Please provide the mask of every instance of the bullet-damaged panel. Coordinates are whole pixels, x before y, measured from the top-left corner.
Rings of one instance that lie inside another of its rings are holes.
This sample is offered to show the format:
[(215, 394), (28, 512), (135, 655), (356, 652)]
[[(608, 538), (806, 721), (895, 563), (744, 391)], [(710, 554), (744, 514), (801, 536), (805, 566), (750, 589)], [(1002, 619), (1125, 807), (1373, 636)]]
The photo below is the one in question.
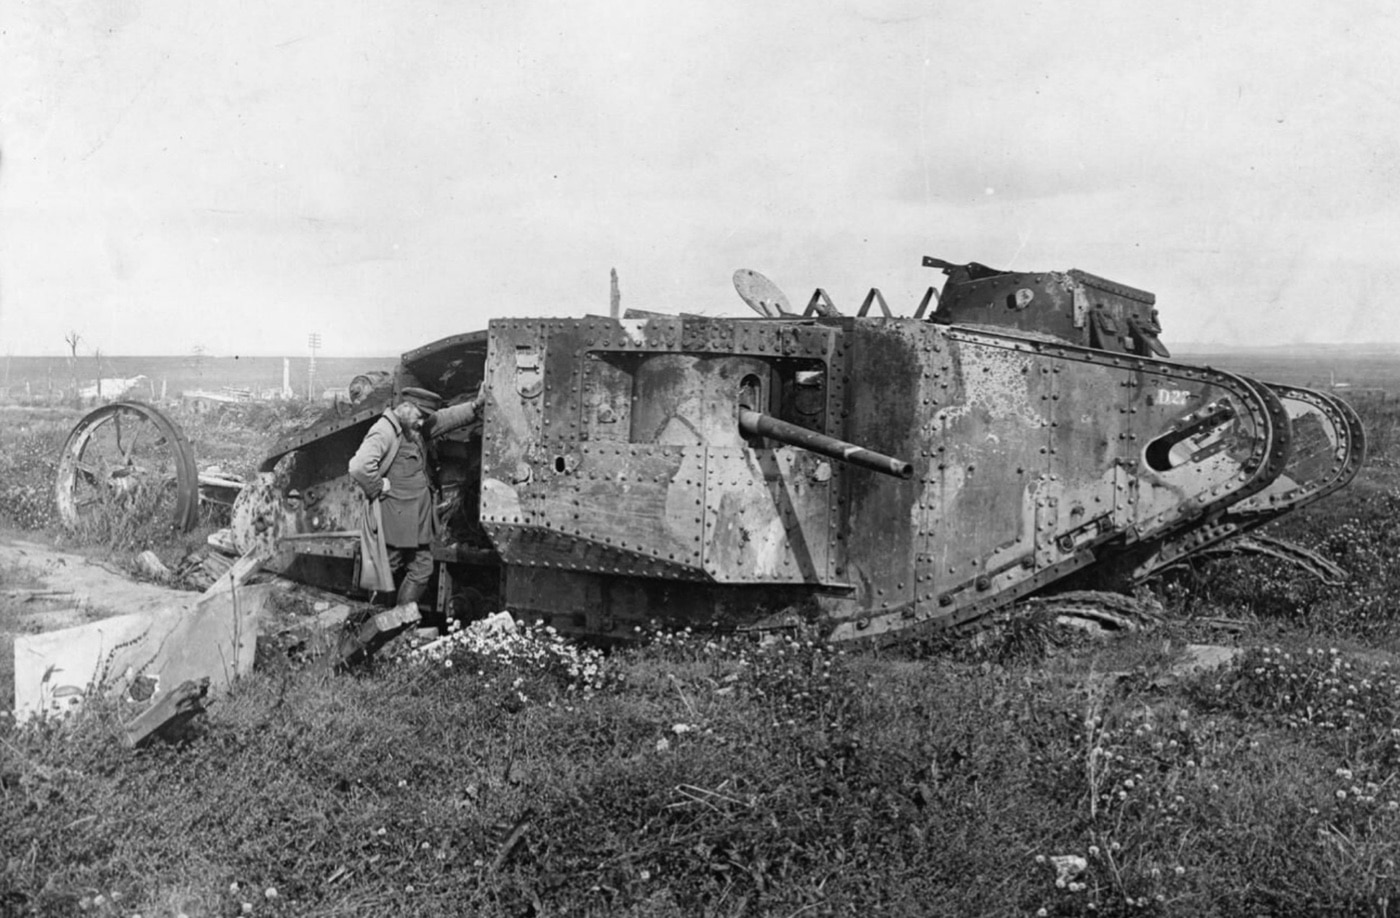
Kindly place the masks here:
[(631, 441), (635, 443), (653, 443), (661, 445), (709, 445), (725, 447), (743, 444), (737, 416), (746, 390), (752, 390), (751, 400), (764, 399), (774, 383), (772, 364), (761, 359), (735, 355), (698, 355), (677, 353), (650, 355), (636, 367), (632, 379)]
[(833, 561), (829, 530), (832, 522), (831, 459), (799, 449), (784, 447), (776, 449), (712, 449), (707, 454), (704, 529), (704, 569), (718, 582), (745, 582), (833, 583)]
[[(1005, 564), (1017, 564), (1033, 555), (1036, 519), (1044, 519), (1047, 503), (1061, 484), (1048, 478), (1051, 422), (1052, 363), (1032, 352), (950, 334), (945, 362), (937, 363), (937, 390), (955, 394), (942, 400), (928, 422), (931, 463), (921, 499), (925, 523), (919, 586), (921, 603), (935, 602), (963, 587), (990, 589), (990, 575)], [(952, 378), (957, 384), (944, 388), (942, 377)]]
[(920, 494), (930, 461), (922, 420), (935, 383), (923, 370), (942, 331), (922, 322), (908, 320), (840, 321), (844, 324), (838, 366), (845, 370), (839, 421), (845, 440), (907, 461), (912, 466), (910, 478), (902, 479), (855, 468), (843, 469), (843, 486), (838, 501), (838, 541), (844, 543), (845, 562), (834, 575), (855, 588), (857, 607), (872, 614), (911, 607), (915, 596), (916, 557), (922, 540), (916, 521)]
[[(568, 548), (563, 555), (553, 550), (552, 561), (562, 564), (569, 558), (581, 559), (585, 551), (603, 550), (629, 573), (676, 571), (687, 568), (698, 572), (701, 565), (700, 524), (704, 485), (704, 449), (663, 448), (652, 446), (557, 442), (536, 445), (528, 454), (535, 470), (528, 482), (520, 482), (507, 489), (498, 481), (483, 489), (483, 506), (502, 513), (482, 514), (485, 521), (501, 524), (499, 532), (534, 533), (529, 538)], [(516, 553), (508, 560), (525, 562), (519, 546), (536, 544), (515, 539), (507, 551)], [(517, 512), (510, 515), (513, 499)]]
[(538, 439), (542, 425), (541, 396), (544, 391), (544, 361), (545, 337), (540, 323), (498, 320), (491, 323), (488, 354), (485, 373), (488, 397), (483, 428), (483, 474), (507, 481), (511, 480), (528, 444)]
[(631, 442), (631, 421), (633, 378), (639, 359), (636, 355), (589, 351), (581, 359), (579, 406), (581, 414), (580, 439), (596, 442)]
[(576, 438), (582, 435), (584, 419), (579, 397), (583, 375), (588, 365), (578, 357), (584, 350), (585, 331), (577, 322), (559, 322), (544, 325), (545, 345), (541, 360), (543, 370), (541, 402), (541, 438)]

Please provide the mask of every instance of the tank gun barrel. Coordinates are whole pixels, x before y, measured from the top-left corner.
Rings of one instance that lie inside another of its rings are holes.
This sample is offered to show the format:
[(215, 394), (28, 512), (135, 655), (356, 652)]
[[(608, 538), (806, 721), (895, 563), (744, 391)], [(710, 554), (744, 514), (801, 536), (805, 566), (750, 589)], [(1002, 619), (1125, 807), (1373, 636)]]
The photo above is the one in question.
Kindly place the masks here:
[(913, 473), (913, 466), (908, 462), (832, 437), (805, 428), (741, 406), (739, 413), (740, 430), (747, 436), (760, 436), (798, 447), (847, 463), (902, 479), (909, 479)]

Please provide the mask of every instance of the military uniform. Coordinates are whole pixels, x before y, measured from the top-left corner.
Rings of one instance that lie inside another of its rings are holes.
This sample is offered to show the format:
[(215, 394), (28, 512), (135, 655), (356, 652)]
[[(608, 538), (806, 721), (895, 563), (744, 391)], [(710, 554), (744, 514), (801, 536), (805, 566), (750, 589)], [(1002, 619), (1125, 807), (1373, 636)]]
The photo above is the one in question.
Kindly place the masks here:
[[(441, 400), (427, 390), (405, 389), (404, 400), (412, 401), (425, 416), (422, 432), (406, 429), (391, 407), (372, 426), (349, 464), (349, 474), (365, 494), (366, 502), (362, 532), (361, 587), (383, 592), (394, 589), (392, 571), (404, 570), (396, 595), (399, 605), (418, 600), (425, 591), (434, 568), (430, 549), (439, 529), (429, 465), (430, 461), (425, 436), (430, 438), (468, 424), (476, 418), (480, 402), (469, 402), (434, 411), (430, 406)], [(383, 482), (388, 482), (388, 494), (384, 493)]]

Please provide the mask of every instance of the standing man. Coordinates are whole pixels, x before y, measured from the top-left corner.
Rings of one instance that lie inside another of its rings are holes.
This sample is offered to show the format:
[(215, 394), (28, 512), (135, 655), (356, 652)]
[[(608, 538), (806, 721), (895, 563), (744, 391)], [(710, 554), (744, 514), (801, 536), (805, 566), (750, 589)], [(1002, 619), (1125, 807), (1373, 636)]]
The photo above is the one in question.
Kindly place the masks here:
[(484, 390), (475, 400), (441, 409), (441, 396), (422, 388), (408, 387), (371, 427), (349, 465), (349, 474), (361, 489), (366, 499), (361, 531), (361, 586), (372, 591), (394, 591), (394, 572), (403, 571), (396, 593), (400, 622), (406, 625), (418, 620), (417, 603), (425, 591), (434, 569), (430, 546), (439, 531), (426, 440), (475, 421), (484, 400)]

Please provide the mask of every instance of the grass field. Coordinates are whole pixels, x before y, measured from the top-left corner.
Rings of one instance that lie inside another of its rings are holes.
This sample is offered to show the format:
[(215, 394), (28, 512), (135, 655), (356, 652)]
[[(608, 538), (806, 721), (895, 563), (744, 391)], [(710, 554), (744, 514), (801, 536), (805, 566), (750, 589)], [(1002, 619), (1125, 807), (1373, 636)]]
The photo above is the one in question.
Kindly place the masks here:
[[(131, 753), (116, 742), (122, 712), (97, 705), (68, 722), (0, 729), (0, 914), (139, 916), (523, 915), (732, 916), (911, 915), (1391, 915), (1400, 903), (1400, 481), (1399, 408), (1376, 399), (1362, 406), (1376, 447), (1354, 486), (1276, 527), (1352, 571), (1346, 587), (1324, 587), (1279, 564), (1239, 560), (1156, 585), (1171, 614), (1161, 627), (1103, 644), (1082, 639), (1057, 650), (1004, 644), (932, 654), (847, 652), (799, 634), (769, 643), (677, 633), (605, 657), (538, 632), (493, 640), (459, 640), (441, 655), (384, 660), (357, 676), (290, 664), (258, 672), (215, 705), (191, 743)], [(55, 537), (42, 492), (50, 449), (72, 420), (46, 416), (0, 427), (0, 524)], [(231, 464), (257, 448), (252, 433), (190, 418), (189, 437)], [(1190, 644), (1230, 644), (1244, 652), (1224, 668), (1179, 675), (1173, 668)], [(121, 560), (137, 545), (88, 546)]]

